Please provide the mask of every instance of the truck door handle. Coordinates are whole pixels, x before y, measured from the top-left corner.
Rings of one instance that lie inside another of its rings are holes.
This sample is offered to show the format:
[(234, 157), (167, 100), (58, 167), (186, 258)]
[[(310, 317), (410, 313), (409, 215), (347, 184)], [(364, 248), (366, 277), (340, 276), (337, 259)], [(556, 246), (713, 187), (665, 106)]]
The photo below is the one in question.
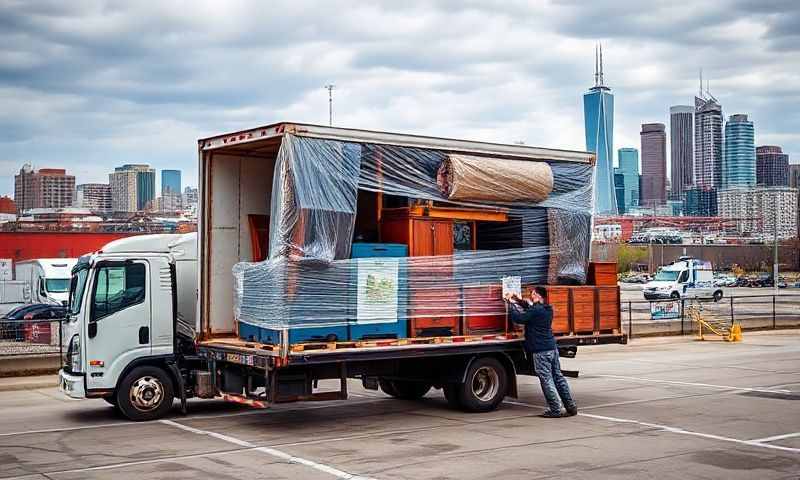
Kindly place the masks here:
[(145, 326), (141, 326), (139, 330), (139, 344), (148, 344), (149, 342), (149, 327)]

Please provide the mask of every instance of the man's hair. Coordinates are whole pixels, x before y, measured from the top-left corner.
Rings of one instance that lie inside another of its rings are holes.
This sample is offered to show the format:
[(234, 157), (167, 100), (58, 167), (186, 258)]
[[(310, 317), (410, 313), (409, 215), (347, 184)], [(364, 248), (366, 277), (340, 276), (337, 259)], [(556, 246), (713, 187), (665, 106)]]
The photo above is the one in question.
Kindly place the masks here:
[(536, 286), (532, 288), (538, 295), (542, 297), (543, 300), (546, 304), (547, 300), (547, 291), (544, 287), (540, 286)]

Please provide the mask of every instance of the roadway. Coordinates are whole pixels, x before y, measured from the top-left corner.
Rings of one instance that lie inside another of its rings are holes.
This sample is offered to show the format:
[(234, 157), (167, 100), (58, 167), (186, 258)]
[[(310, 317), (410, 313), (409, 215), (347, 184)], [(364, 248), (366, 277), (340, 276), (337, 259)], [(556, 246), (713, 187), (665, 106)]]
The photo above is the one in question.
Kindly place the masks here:
[(582, 371), (579, 379), (569, 379), (581, 410), (577, 418), (541, 419), (543, 398), (535, 378), (520, 377), (520, 399), (508, 399), (497, 412), (470, 415), (449, 409), (439, 390), (420, 401), (399, 401), (351, 383), (352, 399), (345, 401), (280, 405), (270, 410), (253, 410), (216, 401), (190, 401), (188, 417), (174, 411), (168, 420), (145, 423), (125, 422), (102, 400), (68, 400), (52, 388), (27, 391), (0, 392), (0, 478), (49, 479), (107, 478), (122, 479), (242, 478), (297, 479), (373, 478), (378, 479), (510, 479), (651, 477), (656, 478), (797, 479), (800, 461), (800, 330), (785, 330), (776, 332), (746, 333), (744, 343), (699, 342), (677, 337), (635, 340), (632, 344), (583, 348), (576, 359), (564, 359), (564, 367)]

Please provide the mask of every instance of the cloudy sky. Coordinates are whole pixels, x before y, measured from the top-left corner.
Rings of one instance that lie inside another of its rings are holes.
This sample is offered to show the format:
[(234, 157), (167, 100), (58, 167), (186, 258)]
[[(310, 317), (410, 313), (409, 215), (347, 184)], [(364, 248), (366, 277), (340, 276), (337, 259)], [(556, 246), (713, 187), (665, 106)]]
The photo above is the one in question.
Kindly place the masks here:
[(282, 120), (328, 123), (326, 83), (334, 83), (334, 125), (576, 149), (584, 149), (582, 93), (593, 84), (594, 44), (603, 41), (606, 84), (612, 87), (616, 104), (614, 148), (639, 145), (640, 123), (667, 122), (669, 105), (689, 103), (698, 86), (698, 69), (702, 67), (713, 94), (722, 102), (724, 115), (747, 112), (756, 123), (756, 143), (782, 145), (793, 163), (800, 162), (800, 1), (767, 0), (694, 2), (664, 1), (497, 1), (311, 2), (147, 1), (125, 2), (0, 0), (0, 194), (13, 194), (13, 175), (24, 162), (38, 167), (66, 167), (81, 183), (107, 180), (107, 173), (123, 163), (149, 163), (155, 167), (183, 169), (185, 185), (196, 185), (196, 140), (202, 137)]

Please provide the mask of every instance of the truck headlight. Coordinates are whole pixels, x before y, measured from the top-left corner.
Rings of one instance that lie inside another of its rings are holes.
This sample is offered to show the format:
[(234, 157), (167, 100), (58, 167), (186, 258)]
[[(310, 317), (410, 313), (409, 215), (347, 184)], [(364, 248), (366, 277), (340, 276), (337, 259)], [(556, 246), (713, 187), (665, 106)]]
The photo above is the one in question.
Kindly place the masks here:
[(68, 365), (67, 366), (70, 372), (75, 373), (81, 373), (81, 364), (82, 356), (81, 358), (80, 338), (78, 334), (74, 334), (70, 341), (67, 352)]

